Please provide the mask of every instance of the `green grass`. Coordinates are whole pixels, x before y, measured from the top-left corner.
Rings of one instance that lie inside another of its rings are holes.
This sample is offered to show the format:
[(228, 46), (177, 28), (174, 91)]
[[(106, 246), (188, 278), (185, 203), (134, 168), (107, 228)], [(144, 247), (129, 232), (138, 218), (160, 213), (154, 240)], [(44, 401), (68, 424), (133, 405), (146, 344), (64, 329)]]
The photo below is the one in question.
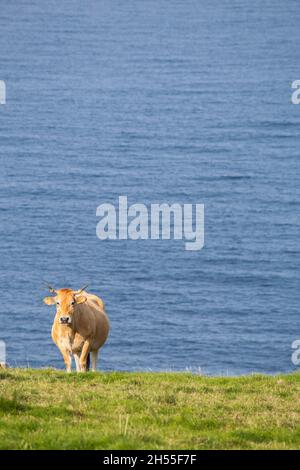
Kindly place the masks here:
[(279, 449), (300, 449), (300, 373), (276, 377), (257, 375), (235, 378), (212, 378), (193, 375), (189, 373), (124, 373), (120, 372), (106, 373), (70, 374), (52, 370), (9, 369), (0, 371), (0, 449)]

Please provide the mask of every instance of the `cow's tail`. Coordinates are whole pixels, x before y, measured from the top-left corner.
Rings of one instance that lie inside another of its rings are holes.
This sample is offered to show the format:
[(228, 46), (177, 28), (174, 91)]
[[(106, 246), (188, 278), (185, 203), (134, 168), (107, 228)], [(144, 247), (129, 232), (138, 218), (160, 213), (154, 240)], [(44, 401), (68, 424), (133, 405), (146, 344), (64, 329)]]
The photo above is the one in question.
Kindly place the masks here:
[(90, 352), (87, 357), (86, 364), (86, 371), (89, 371), (90, 369), (90, 354), (91, 356)]

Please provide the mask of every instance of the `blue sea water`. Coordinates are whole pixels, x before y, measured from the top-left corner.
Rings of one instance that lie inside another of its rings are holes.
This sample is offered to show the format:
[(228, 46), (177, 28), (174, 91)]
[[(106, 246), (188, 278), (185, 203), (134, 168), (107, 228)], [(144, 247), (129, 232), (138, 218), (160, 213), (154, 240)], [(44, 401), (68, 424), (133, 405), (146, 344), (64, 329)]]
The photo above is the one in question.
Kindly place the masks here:
[[(0, 106), (0, 267), (1, 303), (0, 339), (6, 341), (9, 364), (38, 367), (63, 367), (62, 357), (49, 336), (55, 311), (41, 302), (47, 293), (41, 282), (45, 279), (56, 286), (78, 288), (86, 283), (105, 300), (111, 323), (111, 335), (101, 354), (100, 367), (105, 370), (198, 370), (210, 374), (273, 373), (293, 370), (291, 342), (300, 337), (300, 166), (299, 143), (300, 107), (291, 103), (291, 83), (300, 77), (300, 5), (298, 1), (186, 0), (133, 0), (65, 1), (11, 0), (0, 4), (0, 79), (7, 83), (7, 103)], [(96, 207), (103, 202), (117, 204), (119, 195), (127, 195), (129, 203), (203, 203), (205, 207), (205, 246), (200, 252), (185, 251), (183, 241), (100, 241), (96, 236)]]

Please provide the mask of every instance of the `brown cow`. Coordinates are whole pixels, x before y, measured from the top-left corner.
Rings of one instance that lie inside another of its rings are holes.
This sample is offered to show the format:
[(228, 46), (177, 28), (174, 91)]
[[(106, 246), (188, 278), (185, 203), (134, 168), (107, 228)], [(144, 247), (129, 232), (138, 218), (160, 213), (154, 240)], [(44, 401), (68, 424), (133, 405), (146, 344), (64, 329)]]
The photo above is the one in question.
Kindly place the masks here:
[(56, 304), (56, 314), (52, 328), (52, 339), (62, 353), (66, 367), (67, 372), (71, 372), (71, 356), (74, 355), (77, 373), (88, 369), (89, 357), (89, 353), (92, 352), (92, 370), (95, 371), (99, 349), (105, 342), (108, 336), (109, 330), (109, 322), (103, 301), (95, 295), (87, 293), (84, 289), (88, 286), (76, 291), (67, 288), (56, 290), (52, 286), (48, 286), (51, 293), (55, 294), (54, 297), (45, 297), (44, 302), (48, 305)]

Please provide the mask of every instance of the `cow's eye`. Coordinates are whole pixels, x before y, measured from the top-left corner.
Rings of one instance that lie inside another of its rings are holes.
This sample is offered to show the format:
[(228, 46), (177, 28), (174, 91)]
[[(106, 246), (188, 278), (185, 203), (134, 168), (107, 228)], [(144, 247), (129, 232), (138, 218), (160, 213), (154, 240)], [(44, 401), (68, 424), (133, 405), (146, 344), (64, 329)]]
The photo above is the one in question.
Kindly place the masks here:
[(59, 305), (59, 301), (57, 301), (56, 304)]
[(75, 303), (75, 301), (73, 301), (72, 300), (71, 305), (74, 305)]

